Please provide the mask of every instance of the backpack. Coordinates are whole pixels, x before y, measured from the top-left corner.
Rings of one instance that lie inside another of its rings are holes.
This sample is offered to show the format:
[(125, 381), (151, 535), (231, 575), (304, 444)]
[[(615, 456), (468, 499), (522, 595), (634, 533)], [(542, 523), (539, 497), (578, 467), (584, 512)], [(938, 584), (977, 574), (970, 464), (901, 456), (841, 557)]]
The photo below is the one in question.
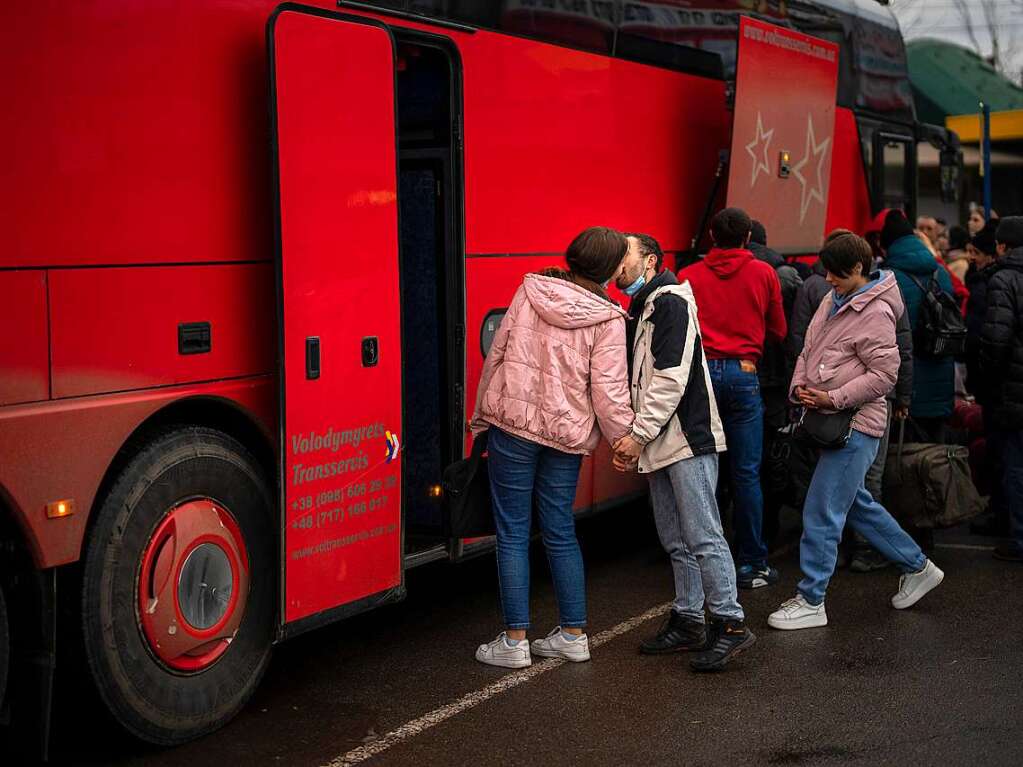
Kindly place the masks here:
[(914, 353), (927, 357), (952, 357), (962, 355), (966, 349), (967, 327), (955, 299), (943, 290), (937, 282), (936, 269), (926, 287), (913, 275), (906, 273), (922, 292), (922, 300), (916, 326), (913, 332), (913, 345)]

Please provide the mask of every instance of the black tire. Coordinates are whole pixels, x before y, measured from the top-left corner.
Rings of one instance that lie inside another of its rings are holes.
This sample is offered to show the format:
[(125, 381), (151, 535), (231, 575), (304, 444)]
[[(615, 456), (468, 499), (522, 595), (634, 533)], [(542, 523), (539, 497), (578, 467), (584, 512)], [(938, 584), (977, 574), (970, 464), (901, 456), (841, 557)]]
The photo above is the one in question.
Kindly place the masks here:
[[(259, 464), (239, 442), (216, 430), (181, 426), (157, 435), (128, 462), (100, 507), (87, 544), (82, 589), (82, 623), (87, 660), (98, 692), (115, 719), (128, 731), (143, 741), (159, 745), (176, 745), (216, 730), (238, 713), (257, 686), (269, 662), (275, 613), (274, 542), (271, 498)], [(136, 605), (140, 559), (152, 533), (168, 509), (194, 497), (208, 497), (231, 511), (239, 526), (252, 569), (248, 597), (238, 632), (223, 655), (210, 668), (187, 675), (171, 670), (153, 655), (139, 625)]]
[(10, 651), (10, 637), (8, 628), (7, 611), (2, 587), (0, 587), (0, 708), (2, 708), (6, 687), (8, 671)]

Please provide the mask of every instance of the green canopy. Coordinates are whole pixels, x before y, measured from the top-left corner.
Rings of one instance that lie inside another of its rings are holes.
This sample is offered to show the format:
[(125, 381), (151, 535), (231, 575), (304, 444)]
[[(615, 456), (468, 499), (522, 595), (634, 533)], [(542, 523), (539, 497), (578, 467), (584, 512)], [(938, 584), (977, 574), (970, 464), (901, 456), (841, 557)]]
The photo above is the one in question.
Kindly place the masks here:
[(910, 77), (918, 121), (944, 126), (946, 116), (978, 113), (978, 102), (983, 101), (995, 111), (1023, 108), (1023, 89), (996, 71), (994, 67), (971, 50), (950, 42), (927, 38), (923, 38), (906, 43)]

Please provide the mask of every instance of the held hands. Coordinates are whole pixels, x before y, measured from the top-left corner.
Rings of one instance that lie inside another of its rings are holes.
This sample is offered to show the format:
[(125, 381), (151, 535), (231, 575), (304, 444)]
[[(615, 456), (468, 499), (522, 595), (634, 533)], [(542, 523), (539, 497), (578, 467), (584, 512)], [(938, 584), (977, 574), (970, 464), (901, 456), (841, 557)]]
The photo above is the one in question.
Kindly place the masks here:
[(623, 472), (635, 470), (638, 464), (638, 460), (643, 448), (643, 446), (633, 439), (631, 435), (626, 435), (613, 444), (613, 448), (615, 452), (613, 464), (616, 469)]
[(795, 392), (800, 404), (809, 409), (836, 409), (828, 393), (824, 391), (802, 386), (797, 386)]

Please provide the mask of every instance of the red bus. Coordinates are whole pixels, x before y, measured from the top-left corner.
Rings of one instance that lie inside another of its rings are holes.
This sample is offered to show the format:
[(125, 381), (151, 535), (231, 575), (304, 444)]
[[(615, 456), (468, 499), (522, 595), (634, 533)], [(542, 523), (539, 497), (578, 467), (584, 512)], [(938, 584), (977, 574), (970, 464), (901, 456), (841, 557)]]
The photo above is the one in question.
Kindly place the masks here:
[[(721, 152), (730, 147), (738, 17), (745, 14), (833, 41), (840, 51), (825, 226), (859, 227), (883, 204), (914, 208), (914, 149), (926, 130), (914, 121), (901, 38), (890, 13), (866, 0), (807, 2), (598, 2), (391, 0), (277, 6), (276, 0), (12, 4), (0, 13), (9, 37), (0, 55), (9, 78), (0, 222), (0, 719), (46, 746), (57, 652), (80, 646), (101, 699), (124, 729), (150, 743), (173, 744), (208, 733), (237, 713), (258, 683), (276, 641), (403, 597), (406, 568), (437, 559), (455, 560), (490, 549), (491, 542), (447, 539), (438, 484), (443, 467), (464, 454), (467, 422), (487, 345), (522, 274), (552, 264), (578, 230), (595, 223), (655, 234), (671, 259), (702, 242), (704, 213), (724, 200)], [(580, 514), (619, 504), (643, 491), (642, 481), (611, 471), (606, 445), (584, 463), (576, 503)], [(788, 253), (813, 253), (823, 231), (819, 225)], [(777, 96), (799, 100), (798, 86)]]

